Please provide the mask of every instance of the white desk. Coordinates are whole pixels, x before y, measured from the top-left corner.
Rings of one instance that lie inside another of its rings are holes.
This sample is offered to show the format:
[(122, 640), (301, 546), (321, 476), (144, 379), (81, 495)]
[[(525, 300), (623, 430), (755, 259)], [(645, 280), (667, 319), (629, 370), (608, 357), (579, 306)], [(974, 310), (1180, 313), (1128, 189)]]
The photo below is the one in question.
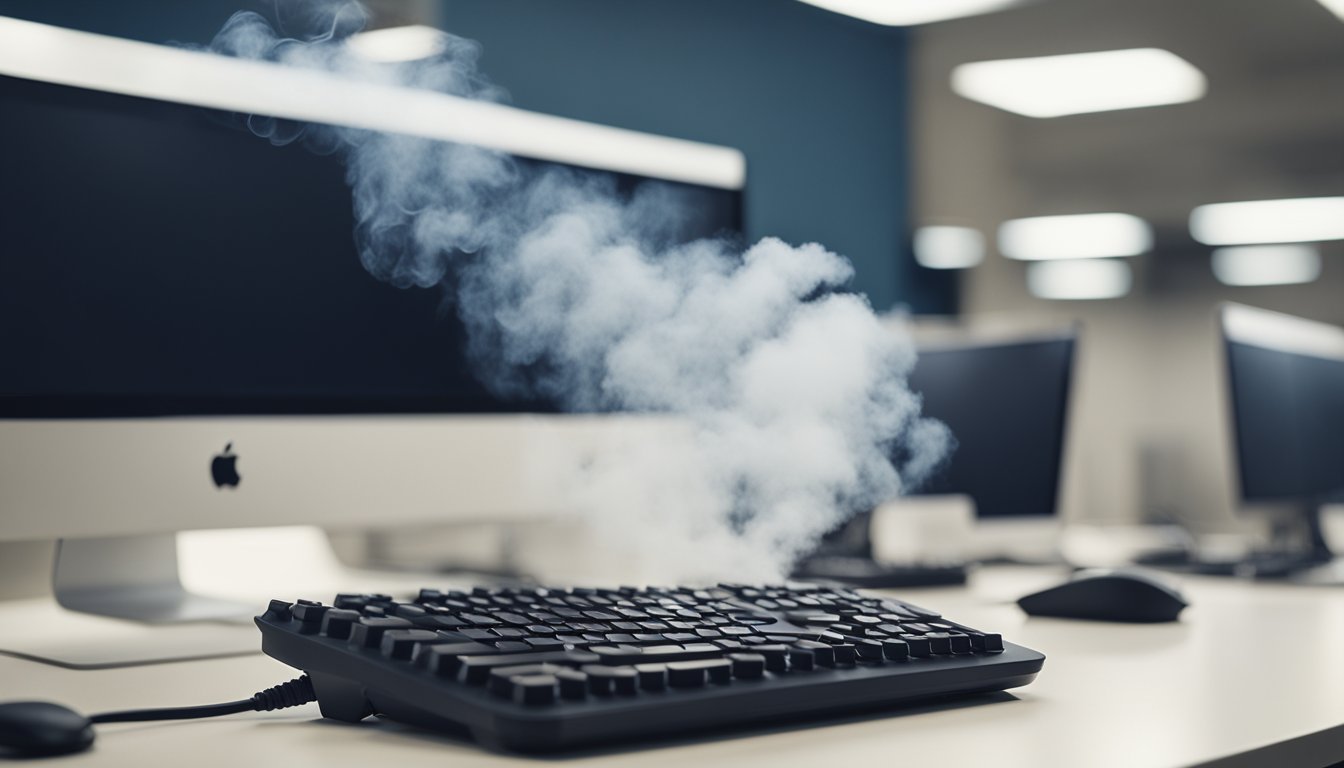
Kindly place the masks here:
[[(562, 763), (609, 766), (763, 766), (933, 765), (1023, 767), (1239, 765), (1322, 766), (1344, 759), (1344, 591), (1189, 578), (1182, 585), (1193, 604), (1177, 625), (1133, 626), (1027, 618), (1005, 600), (1060, 579), (1062, 571), (993, 567), (977, 574), (969, 589), (901, 590), (901, 595), (973, 626), (1000, 631), (1011, 640), (1045, 652), (1047, 664), (1034, 684), (983, 703), (897, 711), (887, 715), (830, 720), (783, 729), (759, 729), (701, 739), (666, 740), (637, 749), (591, 751), (559, 759)], [(372, 720), (359, 727), (324, 722), (313, 704), (292, 710), (203, 721), (101, 726), (94, 751), (63, 761), (71, 766), (181, 764), (230, 768), (263, 765), (324, 768), (343, 765), (468, 766), (539, 765), (539, 759), (485, 753), (471, 744), (422, 734)], [(293, 671), (264, 656), (97, 671), (72, 671), (0, 656), (0, 699), (35, 698), (57, 700), (87, 712), (235, 700), (294, 676)]]

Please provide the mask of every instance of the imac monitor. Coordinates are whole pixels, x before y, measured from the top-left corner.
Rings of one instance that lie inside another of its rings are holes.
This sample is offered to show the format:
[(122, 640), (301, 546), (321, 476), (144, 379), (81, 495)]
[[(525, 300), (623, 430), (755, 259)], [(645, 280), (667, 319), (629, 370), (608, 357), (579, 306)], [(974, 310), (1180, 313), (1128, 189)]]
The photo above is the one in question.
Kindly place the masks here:
[(977, 523), (975, 550), (983, 557), (1021, 556), (1033, 559), (1052, 555), (1072, 366), (1077, 337), (1071, 332), (1046, 336), (960, 343), (953, 345), (922, 345), (909, 387), (922, 396), (924, 413), (947, 424), (957, 442), (952, 455), (920, 486), (912, 490), (913, 495), (964, 495), (973, 501)]
[(339, 158), (271, 144), (242, 128), (238, 115), (261, 115), (482, 144), (535, 164), (557, 163), (595, 174), (614, 174), (623, 189), (650, 180), (680, 187), (697, 212), (685, 239), (740, 231), (745, 162), (737, 150), (605, 127), (427, 92), (343, 80), (334, 75), (127, 41), (0, 17), (0, 262), (0, 541), (62, 539), (55, 583), (57, 599), (70, 608), (158, 621), (209, 617), (219, 610), (179, 592), (171, 533), (179, 530), (289, 524), (356, 525), (530, 516), (551, 510), (545, 490), (530, 487), (523, 464), (536, 433), (600, 420), (546, 415), (548, 404), (500, 400), (476, 382), (464, 363), (462, 329), (441, 289), (395, 288), (366, 273), (356, 252), (351, 197)]
[(1228, 303), (1221, 308), (1221, 330), (1225, 353), (1231, 422), (1233, 427), (1239, 496), (1247, 504), (1293, 507), (1305, 536), (1297, 543), (1297, 555), (1305, 566), (1332, 559), (1320, 528), (1320, 506), (1344, 500), (1344, 328), (1299, 317)]

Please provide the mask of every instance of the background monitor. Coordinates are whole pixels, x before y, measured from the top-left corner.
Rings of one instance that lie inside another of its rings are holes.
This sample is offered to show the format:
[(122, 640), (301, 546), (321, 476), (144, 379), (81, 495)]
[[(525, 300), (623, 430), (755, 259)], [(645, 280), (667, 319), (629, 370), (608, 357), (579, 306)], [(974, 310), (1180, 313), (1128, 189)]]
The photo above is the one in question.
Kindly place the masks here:
[(1053, 517), (1056, 513), (1075, 338), (1070, 334), (946, 345), (922, 344), (909, 386), (923, 397), (924, 413), (947, 424), (956, 439), (956, 448), (947, 461), (926, 482), (912, 491), (917, 495), (963, 494), (973, 499), (977, 517), (982, 520)]
[(1229, 303), (1221, 310), (1221, 328), (1225, 349), (1231, 421), (1233, 427), (1239, 496), (1245, 503), (1285, 503), (1299, 508), (1305, 517), (1312, 556), (1327, 560), (1331, 556), (1319, 531), (1319, 506), (1344, 499), (1344, 328), (1283, 314)]
[[(500, 400), (479, 385), (464, 366), (461, 328), (439, 289), (395, 289), (365, 273), (356, 254), (350, 195), (339, 160), (294, 146), (276, 147), (239, 127), (236, 114), (252, 114), (483, 143), (534, 164), (555, 163), (615, 177), (626, 188), (651, 179), (680, 187), (700, 215), (684, 239), (741, 230), (744, 160), (736, 150), (615, 129), (427, 92), (353, 82), (327, 74), (151, 45), (0, 18), (0, 146), (0, 255), (0, 511), (0, 541), (63, 538), (56, 594), (68, 607), (156, 620), (202, 617), (216, 608), (178, 598), (169, 532), (187, 529), (311, 523), (333, 526), (531, 517), (557, 505), (528, 462), (554, 460), (535, 446), (583, 451), (585, 430), (603, 430), (614, 420), (553, 415), (545, 403)], [(168, 601), (122, 600), (119, 584), (145, 595), (149, 572), (174, 596)], [(538, 439), (560, 430), (565, 439)]]

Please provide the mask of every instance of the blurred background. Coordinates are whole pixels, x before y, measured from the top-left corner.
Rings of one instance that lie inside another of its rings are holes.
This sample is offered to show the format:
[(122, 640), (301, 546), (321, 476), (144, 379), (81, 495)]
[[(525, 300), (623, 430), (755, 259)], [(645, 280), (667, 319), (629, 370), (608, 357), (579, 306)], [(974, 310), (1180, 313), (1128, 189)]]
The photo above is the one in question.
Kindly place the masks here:
[[(896, 3), (856, 0), (403, 0), (370, 1), (373, 28), (427, 24), (483, 43), (483, 67), (519, 108), (739, 148), (748, 160), (744, 218), (747, 237), (820, 242), (855, 263), (854, 286), (879, 310), (910, 314), (917, 328), (1032, 329), (1080, 324), (1081, 335), (1066, 444), (1060, 510), (1065, 520), (1101, 523), (1177, 522), (1198, 533), (1238, 532), (1263, 520), (1238, 516), (1216, 318), (1218, 303), (1231, 300), (1342, 325), (1344, 313), (1344, 233), (1307, 222), (1305, 236), (1273, 229), (1298, 213), (1273, 213), (1268, 235), (1192, 233), (1192, 211), (1209, 203), (1336, 197), (1344, 193), (1344, 4), (1337, 0), (984, 0)], [(247, 0), (80, 2), (0, 0), (0, 14), (151, 42), (206, 44), (235, 9), (272, 6)], [(1034, 222), (1016, 220), (1078, 214), (1123, 214), (1100, 219)], [(1218, 247), (1303, 241), (1268, 251), (1217, 251)], [(1339, 222), (1338, 202), (1322, 215)]]

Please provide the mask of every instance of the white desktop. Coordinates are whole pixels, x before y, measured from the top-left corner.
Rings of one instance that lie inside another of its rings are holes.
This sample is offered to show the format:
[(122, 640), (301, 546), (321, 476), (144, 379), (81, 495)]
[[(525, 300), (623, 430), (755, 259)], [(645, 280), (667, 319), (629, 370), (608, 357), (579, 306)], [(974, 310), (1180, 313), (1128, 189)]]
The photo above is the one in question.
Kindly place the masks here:
[[(298, 392), (279, 402), (254, 387), (237, 393), (253, 399), (233, 402), (227, 384), (203, 383), (197, 395), (153, 388), (191, 375), (186, 367), (247, 352), (202, 341), (145, 353), (138, 381), (97, 383), (107, 368), (95, 361), (69, 360), (61, 382), (19, 369), (0, 420), (0, 542), (60, 541), (53, 581), (55, 599), (71, 610), (159, 623), (246, 616), (256, 607), (192, 595), (180, 586), (174, 533), (188, 530), (307, 524), (345, 530), (359, 526), (543, 520), (574, 507), (559, 479), (612, 437), (668, 440), (678, 427), (668, 419), (510, 412), (475, 392), (422, 409), (397, 403), (395, 391), (347, 409), (317, 400)], [(346, 79), (323, 72), (136, 42), (0, 17), (0, 100), (10, 127), (26, 119), (77, 122), (88, 132), (107, 122), (107, 135), (61, 138), (35, 124), (53, 157), (71, 156), (68, 174), (108, 180), (123, 174), (141, 175), (140, 184), (165, 188), (153, 206), (182, 205), (179, 210), (118, 209), (117, 195), (99, 200), (100, 216), (117, 209), (126, 227), (152, 230), (157, 216), (193, 216), (191, 168), (121, 167), (164, 138), (182, 144), (185, 158), (202, 149), (283, 154), (264, 140), (247, 135), (244, 151), (211, 133), (232, 114), (259, 115), (469, 143), (542, 161), (670, 181), (739, 205), (746, 164), (739, 150), (575, 121), (423, 90)], [(172, 327), (177, 297), (160, 295), (160, 305), (138, 306), (128, 297), (88, 323), (114, 325), (137, 313), (156, 312), (160, 326)], [(214, 221), (259, 217), (238, 189)], [(326, 190), (349, 206), (344, 186), (303, 180), (293, 183), (297, 198)], [(245, 325), (257, 299), (244, 294), (218, 311)], [(89, 265), (150, 258), (146, 254), (109, 249)], [(37, 332), (34, 355), (71, 356)], [(338, 254), (354, 261), (350, 229), (337, 229)], [(65, 201), (44, 189), (28, 204), (56, 209)], [(314, 154), (297, 173), (328, 181)], [(134, 115), (143, 136), (118, 132), (124, 115)], [(199, 287), (190, 280), (166, 289), (190, 296)], [(36, 331), (48, 322), (35, 302), (37, 317), (25, 318)], [(67, 254), (34, 252), (54, 263), (71, 260)], [(238, 569), (247, 568), (247, 553), (239, 553)], [(17, 258), (21, 245), (0, 258)], [(191, 248), (190, 237), (171, 247)]]

